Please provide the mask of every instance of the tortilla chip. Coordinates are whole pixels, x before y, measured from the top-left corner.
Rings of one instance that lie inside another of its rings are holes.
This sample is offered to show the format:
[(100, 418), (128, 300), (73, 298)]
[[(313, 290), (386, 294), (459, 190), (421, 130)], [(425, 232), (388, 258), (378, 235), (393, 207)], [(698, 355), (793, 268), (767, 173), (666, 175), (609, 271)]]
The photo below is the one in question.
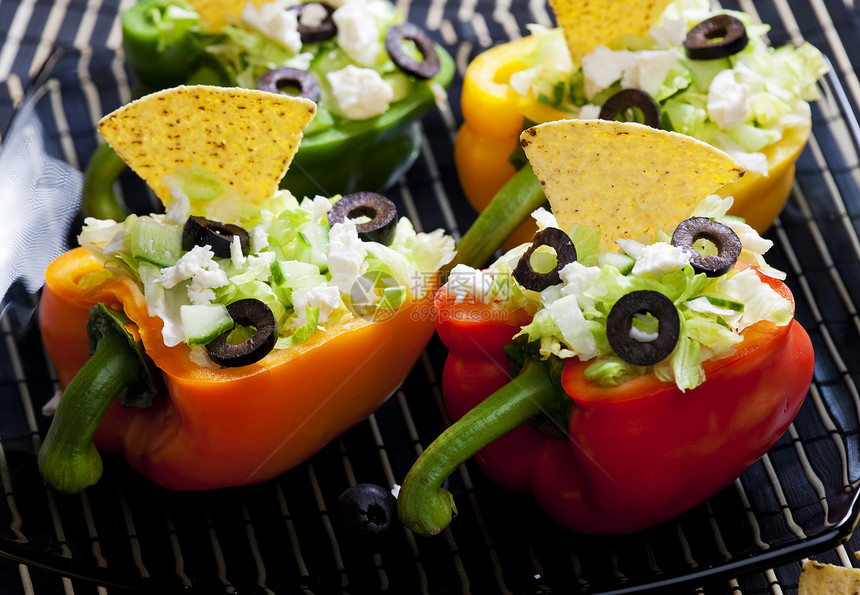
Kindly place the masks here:
[(606, 242), (611, 243), (620, 238), (652, 242), (655, 230), (670, 232), (681, 221), (689, 217), (695, 207), (706, 197), (725, 184), (739, 179), (743, 174), (742, 166), (722, 151), (686, 135), (652, 128), (641, 124), (599, 120), (562, 120), (538, 125), (525, 130), (520, 137), (525, 153), (542, 185), (560, 227), (567, 230), (574, 224), (600, 227)]
[(843, 567), (822, 563), (812, 560), (807, 560), (803, 565), (798, 587), (798, 595), (850, 595), (860, 592), (860, 569)]
[(559, 25), (563, 30), (571, 56), (575, 64), (580, 64), (583, 57), (591, 52), (596, 47), (602, 45), (610, 46), (612, 42), (623, 35), (633, 34), (638, 35), (645, 34), (656, 22), (671, 0), (645, 0), (621, 4), (612, 0), (549, 0)]
[(290, 164), (302, 138), (302, 132), (315, 115), (316, 103), (303, 98), (254, 90), (205, 86), (181, 86), (145, 96), (105, 116), (98, 124), (99, 132), (133, 170), (146, 181), (165, 206), (172, 201), (170, 189), (163, 179), (168, 175), (202, 168), (219, 179), (241, 200), (258, 204), (271, 197)]
[(206, 31), (218, 31), (227, 24), (235, 24), (241, 21), (242, 12), (249, 1), (257, 7), (271, 0), (188, 0), (188, 2), (200, 16), (202, 22)]

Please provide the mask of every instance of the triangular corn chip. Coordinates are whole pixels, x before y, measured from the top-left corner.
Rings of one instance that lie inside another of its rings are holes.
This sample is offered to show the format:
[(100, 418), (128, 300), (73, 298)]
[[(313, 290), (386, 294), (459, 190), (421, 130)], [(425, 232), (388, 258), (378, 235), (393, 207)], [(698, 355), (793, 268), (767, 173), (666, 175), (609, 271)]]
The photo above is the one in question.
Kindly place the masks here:
[(523, 148), (542, 186), (561, 229), (568, 230), (574, 224), (600, 227), (606, 242), (612, 243), (619, 238), (651, 241), (656, 230), (670, 232), (681, 221), (689, 217), (695, 207), (706, 197), (725, 184), (735, 181), (743, 175), (743, 167), (722, 151), (686, 135), (652, 128), (641, 124), (599, 120), (581, 120), (570, 119), (541, 124), (525, 130), (520, 137)]
[(120, 156), (153, 190), (165, 206), (172, 201), (171, 190), (164, 177), (182, 171), (204, 170), (225, 184), (239, 200), (259, 204), (271, 197), (290, 164), (302, 138), (302, 132), (316, 114), (316, 103), (303, 98), (254, 90), (205, 86), (182, 86), (150, 94), (125, 105), (103, 118), (98, 125), (99, 131)]
[(593, 51), (595, 47), (602, 45), (609, 46), (620, 36), (629, 34), (640, 35), (645, 34), (656, 22), (671, 0), (643, 0), (635, 2), (619, 2), (615, 0), (549, 0), (559, 25), (563, 30), (571, 56), (575, 64), (581, 64), (582, 58)]

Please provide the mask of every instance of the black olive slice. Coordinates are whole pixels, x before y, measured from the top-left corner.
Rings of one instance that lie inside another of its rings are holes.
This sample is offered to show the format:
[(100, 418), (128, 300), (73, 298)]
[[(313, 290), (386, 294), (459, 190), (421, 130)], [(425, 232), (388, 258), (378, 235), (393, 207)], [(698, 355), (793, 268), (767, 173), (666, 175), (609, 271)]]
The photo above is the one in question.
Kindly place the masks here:
[[(742, 244), (736, 233), (726, 225), (705, 217), (692, 217), (678, 224), (672, 236), (672, 244), (688, 250), (692, 255), (691, 264), (696, 272), (705, 274), (710, 277), (719, 276), (729, 271), (734, 265), (740, 255), (742, 248)], [(717, 250), (717, 254), (704, 255), (694, 247), (694, 243), (700, 240), (711, 241)]]
[(182, 250), (189, 251), (195, 246), (210, 246), (215, 256), (228, 259), (231, 255), (230, 249), (234, 237), (239, 236), (242, 253), (246, 256), (249, 252), (249, 233), (240, 226), (215, 221), (198, 216), (191, 216), (185, 223), (182, 235)]
[(396, 231), (397, 211), (395, 204), (383, 195), (372, 192), (357, 192), (344, 196), (334, 203), (328, 215), (329, 224), (342, 223), (349, 219), (368, 218), (368, 221), (357, 223), (356, 229), (360, 238), (365, 241), (373, 241), (385, 245), (389, 245), (393, 242)]
[[(318, 82), (311, 73), (300, 69), (288, 67), (280, 67), (265, 72), (258, 78), (257, 85), (259, 90), (275, 93), (298, 96), (306, 98), (317, 103), (321, 95), (321, 89)], [(296, 94), (288, 91), (294, 88), (297, 90)]]
[[(619, 357), (630, 364), (644, 366), (656, 364), (672, 353), (678, 341), (680, 330), (680, 319), (677, 309), (671, 300), (660, 292), (649, 290), (638, 290), (626, 294), (617, 300), (607, 316), (606, 331), (609, 344)], [(657, 319), (659, 328), (657, 337), (651, 341), (640, 341), (632, 337), (630, 332), (635, 314), (649, 314)]]
[[(569, 236), (559, 228), (548, 227), (535, 233), (533, 237), (533, 242), (526, 252), (521, 256), (513, 272), (514, 278), (526, 289), (537, 291), (541, 291), (551, 286), (561, 283), (560, 272), (567, 264), (576, 261), (577, 255), (575, 247)], [(536, 250), (544, 245), (553, 248), (556, 254), (556, 266), (551, 270), (545, 273), (536, 272), (531, 264), (531, 257)]]
[(611, 96), (603, 105), (598, 118), (605, 120), (613, 120), (619, 113), (628, 108), (638, 109), (642, 114), (645, 124), (653, 128), (661, 128), (661, 111), (659, 105), (653, 97), (645, 91), (631, 88), (623, 90)]
[[(412, 23), (408, 22), (391, 27), (385, 35), (385, 47), (393, 62), (404, 71), (418, 78), (428, 79), (436, 75), (440, 70), (440, 62), (433, 42), (424, 30)], [(422, 56), (422, 60), (417, 60), (408, 54), (403, 46), (404, 39), (413, 41)]]
[(742, 22), (737, 18), (727, 14), (719, 14), (703, 21), (691, 29), (685, 38), (684, 45), (688, 58), (696, 60), (710, 60), (728, 57), (739, 52), (745, 48), (748, 42), (747, 32)]
[(226, 331), (205, 346), (209, 355), (214, 362), (227, 367), (238, 367), (248, 365), (261, 359), (273, 349), (277, 336), (277, 325), (272, 311), (266, 304), (259, 300), (251, 298), (246, 298), (232, 303), (227, 306), (227, 311), (236, 324), (248, 327), (252, 327), (256, 330), (253, 335), (241, 343), (235, 344), (229, 342), (228, 337), (233, 329)]
[[(334, 10), (331, 6), (321, 2), (308, 2), (290, 6), (286, 10), (296, 12), (298, 24), (298, 30), (302, 44), (323, 41), (333, 38), (337, 34), (337, 29), (332, 17)], [(306, 9), (311, 6), (320, 6), (326, 11), (326, 15), (320, 23), (315, 25), (311, 25), (302, 22), (302, 15)]]
[(376, 551), (390, 547), (402, 533), (402, 525), (398, 517), (396, 499), (390, 491), (378, 485), (370, 483), (362, 483), (349, 488), (339, 496), (338, 501), (344, 528), (350, 536), (362, 545)]

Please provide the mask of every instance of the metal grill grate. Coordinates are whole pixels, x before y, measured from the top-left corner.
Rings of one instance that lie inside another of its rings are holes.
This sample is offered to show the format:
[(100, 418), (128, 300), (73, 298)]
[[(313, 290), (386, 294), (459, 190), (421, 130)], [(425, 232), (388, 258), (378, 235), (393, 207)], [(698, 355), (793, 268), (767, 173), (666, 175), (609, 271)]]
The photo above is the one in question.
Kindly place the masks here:
[[(797, 316), (812, 336), (817, 358), (815, 380), (801, 414), (777, 446), (737, 481), (704, 504), (657, 528), (624, 538), (596, 538), (573, 535), (551, 524), (528, 497), (507, 493), (493, 485), (469, 462), (450, 478), (448, 487), (458, 501), (459, 515), (443, 536), (419, 540), (405, 533), (395, 548), (375, 555), (343, 539), (333, 515), (337, 495), (352, 483), (367, 481), (388, 485), (401, 481), (417, 455), (447, 424), (437, 382), (446, 351), (434, 338), (400, 390), (372, 417), (343, 435), (307, 463), (272, 481), (248, 487), (201, 493), (169, 493), (132, 474), (120, 459), (108, 457), (103, 482), (79, 496), (61, 496), (45, 489), (36, 472), (34, 452), (48, 423), (39, 411), (57, 387), (34, 325), (35, 296), (24, 279), (8, 290), (0, 317), (0, 476), (4, 497), (0, 505), (0, 549), (5, 555), (72, 576), (147, 592), (222, 593), (614, 593), (708, 587), (707, 593), (723, 592), (726, 581), (710, 585), (715, 578), (769, 568), (828, 548), (848, 538), (856, 516), (856, 490), (860, 476), (858, 364), (860, 349), (860, 240), (858, 236), (860, 131), (852, 107), (858, 96), (848, 48), (839, 44), (840, 27), (809, 25), (821, 13), (818, 3), (757, 2), (755, 6), (764, 22), (779, 23), (770, 34), (775, 43), (803, 35), (834, 58), (833, 72), (823, 83), (824, 98), (813, 106), (814, 135), (799, 163), (792, 200), (768, 236), (776, 242), (768, 261), (789, 273), (788, 283), (797, 297)], [(49, 63), (4, 141), (5, 145), (29, 123), (41, 121), (46, 144), (58, 159), (76, 165), (84, 163), (97, 144), (93, 121), (130, 98), (121, 56), (105, 50), (62, 53)], [(418, 163), (389, 195), (421, 229), (465, 229), (473, 216), (458, 187), (451, 155), (459, 114), (456, 84), (447, 106), (424, 119), (425, 143)], [(438, 30), (462, 65), (490, 40), (504, 40), (526, 22), (549, 22), (544, 5), (494, 13), (495, 5), (480, 2), (437, 10), (434, 5), (410, 5), (410, 18)], [(128, 178), (123, 192), (139, 211), (152, 211), (155, 202)]]

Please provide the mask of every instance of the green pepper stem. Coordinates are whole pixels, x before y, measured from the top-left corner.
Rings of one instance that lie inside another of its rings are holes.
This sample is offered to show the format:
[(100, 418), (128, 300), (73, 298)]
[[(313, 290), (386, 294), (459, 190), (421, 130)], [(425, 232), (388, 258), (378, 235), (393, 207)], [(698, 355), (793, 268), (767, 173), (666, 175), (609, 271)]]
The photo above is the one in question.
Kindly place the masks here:
[(451, 494), (441, 487), (442, 482), (460, 465), (490, 443), (548, 409), (558, 390), (551, 382), (547, 363), (543, 361), (530, 361), (524, 366), (519, 375), (473, 408), (436, 438), (419, 457), (406, 476), (398, 494), (398, 513), (402, 522), (415, 533), (426, 536), (438, 534), (449, 524), (456, 509)]
[(478, 216), (472, 225), (459, 241), (456, 256), (450, 267), (460, 263), (477, 268), (484, 265), (492, 255), (521, 223), (526, 220), (533, 211), (547, 202), (540, 182), (533, 172), (530, 166), (526, 165), (517, 172), (497, 193), (489, 204)]
[(65, 493), (76, 493), (97, 482), (103, 471), (102, 459), (92, 441), (99, 424), (114, 399), (124, 388), (138, 379), (140, 363), (135, 354), (129, 349), (127, 340), (118, 333), (106, 333), (91, 357), (65, 389), (46, 437), (39, 451), (38, 460), (40, 473), (47, 483), (56, 490)]
[(81, 210), (84, 217), (94, 217), (100, 219), (111, 219), (117, 221), (124, 221), (129, 212), (116, 195), (112, 186), (119, 176), (127, 167), (125, 163), (108, 143), (101, 143), (94, 152), (86, 168), (83, 181)]

